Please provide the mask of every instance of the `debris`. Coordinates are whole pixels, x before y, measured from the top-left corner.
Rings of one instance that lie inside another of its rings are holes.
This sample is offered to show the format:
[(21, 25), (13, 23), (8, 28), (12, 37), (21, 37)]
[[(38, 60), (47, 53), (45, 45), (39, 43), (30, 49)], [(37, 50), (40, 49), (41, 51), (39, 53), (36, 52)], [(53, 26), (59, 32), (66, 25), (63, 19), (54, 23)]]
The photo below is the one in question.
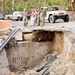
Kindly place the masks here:
[(11, 72), (7, 75), (17, 75), (13, 72)]
[(28, 69), (27, 70), (22, 72), (23, 73), (17, 74), (20, 75), (39, 75), (39, 73), (35, 71)]

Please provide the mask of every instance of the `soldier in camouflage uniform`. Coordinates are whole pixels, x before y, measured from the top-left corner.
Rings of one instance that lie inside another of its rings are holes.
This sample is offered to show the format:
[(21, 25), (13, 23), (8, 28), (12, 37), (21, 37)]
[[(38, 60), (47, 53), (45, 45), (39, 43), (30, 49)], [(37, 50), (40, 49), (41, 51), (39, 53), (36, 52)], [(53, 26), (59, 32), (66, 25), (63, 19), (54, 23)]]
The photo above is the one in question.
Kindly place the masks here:
[(28, 21), (26, 9), (24, 9), (23, 14), (23, 18), (24, 26), (27, 26), (28, 25)]
[(42, 7), (40, 10), (40, 26), (44, 26), (45, 24), (45, 20), (44, 9)]
[(40, 23), (40, 10), (38, 8), (36, 11), (36, 25), (38, 25), (39, 27)]

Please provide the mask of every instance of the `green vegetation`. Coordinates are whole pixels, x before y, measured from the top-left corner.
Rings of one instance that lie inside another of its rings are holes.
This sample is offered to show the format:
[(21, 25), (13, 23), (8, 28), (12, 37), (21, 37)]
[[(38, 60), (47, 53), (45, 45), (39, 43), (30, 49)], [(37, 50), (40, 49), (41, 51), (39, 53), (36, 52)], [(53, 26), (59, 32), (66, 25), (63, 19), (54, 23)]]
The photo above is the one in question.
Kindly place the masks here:
[(36, 1), (37, 0), (27, 0), (27, 1), (20, 3), (17, 5), (16, 6), (15, 10), (23, 10), (25, 8), (28, 10), (32, 8), (38, 8), (42, 6), (42, 4), (41, 3)]
[(46, 3), (50, 6), (57, 5), (63, 7), (65, 9), (67, 6), (67, 1), (65, 0), (46, 0)]
[[(25, 7), (28, 11), (29, 10), (32, 8), (40, 8), (42, 6), (46, 6), (50, 5), (48, 6), (57, 5), (63, 7), (65, 9), (69, 4), (71, 0), (14, 0), (14, 10), (22, 10), (22, 12)], [(0, 0), (0, 6), (1, 4), (0, 8), (0, 12), (4, 14), (4, 15), (7, 14), (12, 13), (12, 6), (13, 8), (12, 3), (13, 0)]]

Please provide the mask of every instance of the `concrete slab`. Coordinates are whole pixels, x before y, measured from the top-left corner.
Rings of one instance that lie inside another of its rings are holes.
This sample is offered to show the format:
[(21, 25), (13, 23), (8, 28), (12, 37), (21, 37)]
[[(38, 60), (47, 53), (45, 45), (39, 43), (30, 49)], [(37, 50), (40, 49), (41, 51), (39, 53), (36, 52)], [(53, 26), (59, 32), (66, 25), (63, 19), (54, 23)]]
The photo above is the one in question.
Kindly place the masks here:
[(20, 30), (19, 29), (15, 35), (14, 34), (15, 40), (20, 41), (24, 40), (22, 38), (22, 31)]
[(8, 60), (10, 65), (10, 69), (15, 71), (23, 69), (24, 66), (26, 68), (24, 69), (35, 67), (38, 63), (39, 65), (39, 61), (40, 63), (43, 58), (44, 58), (45, 54), (46, 56), (48, 52), (49, 53), (52, 46), (52, 43), (50, 42), (39, 42), (41, 43), (37, 42), (19, 42), (15, 47), (9, 48), (10, 49), (6, 50), (7, 52)]

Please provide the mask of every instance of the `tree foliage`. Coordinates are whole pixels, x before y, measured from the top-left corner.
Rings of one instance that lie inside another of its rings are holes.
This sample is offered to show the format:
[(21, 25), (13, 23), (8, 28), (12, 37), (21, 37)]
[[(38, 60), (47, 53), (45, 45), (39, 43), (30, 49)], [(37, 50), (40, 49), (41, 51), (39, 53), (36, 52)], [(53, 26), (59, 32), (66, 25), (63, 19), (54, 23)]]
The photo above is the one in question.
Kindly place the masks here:
[[(68, 5), (69, 7), (69, 5), (71, 1), (72, 0), (14, 0), (14, 10), (23, 10), (25, 7), (28, 11), (29, 10), (32, 8), (40, 8), (42, 6), (49, 6), (47, 5), (51, 6), (56, 5), (63, 7), (65, 9)], [(0, 8), (0, 12), (2, 12), (4, 14), (8, 14), (12, 13), (12, 6), (13, 8), (12, 3), (13, 0), (0, 0), (0, 6), (1, 4)]]
[(67, 7), (67, 3), (66, 0), (46, 0), (46, 3), (50, 6), (57, 5), (62, 7), (65, 8)]
[(38, 1), (40, 0), (27, 0), (27, 1), (20, 3), (17, 5), (16, 4), (16, 9), (14, 10), (23, 10), (25, 8), (29, 10), (29, 9), (34, 8), (38, 8), (42, 6), (42, 4)]

